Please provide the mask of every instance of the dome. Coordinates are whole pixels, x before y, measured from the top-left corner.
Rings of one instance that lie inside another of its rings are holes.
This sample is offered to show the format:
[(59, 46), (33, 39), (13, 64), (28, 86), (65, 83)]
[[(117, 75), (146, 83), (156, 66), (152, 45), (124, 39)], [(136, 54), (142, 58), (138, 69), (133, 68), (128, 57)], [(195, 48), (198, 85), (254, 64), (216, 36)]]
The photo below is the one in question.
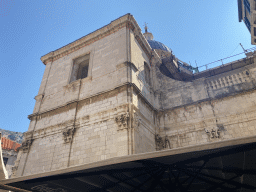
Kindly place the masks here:
[(172, 52), (172, 50), (168, 47), (163, 44), (163, 43), (153, 40), (147, 40), (152, 49), (158, 49), (169, 52)]

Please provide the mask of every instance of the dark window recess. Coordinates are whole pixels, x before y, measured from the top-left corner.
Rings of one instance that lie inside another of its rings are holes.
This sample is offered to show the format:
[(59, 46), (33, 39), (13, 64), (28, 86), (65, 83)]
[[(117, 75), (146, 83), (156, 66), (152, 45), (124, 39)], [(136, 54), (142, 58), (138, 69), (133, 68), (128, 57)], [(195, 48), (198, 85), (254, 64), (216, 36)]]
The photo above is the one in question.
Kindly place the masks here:
[(88, 75), (88, 64), (85, 60), (85, 62), (82, 62), (79, 66), (78, 74), (77, 75), (77, 79), (82, 79), (87, 77)]
[(256, 36), (256, 28), (254, 26), (254, 36)]
[(74, 60), (74, 63), (72, 72), (70, 80), (70, 82), (77, 81), (75, 80), (86, 78), (88, 77), (89, 61), (89, 54), (78, 58)]
[(8, 161), (8, 158), (4, 157), (3, 158), (4, 163), (5, 167)]
[(83, 78), (87, 77), (88, 73), (88, 65), (87, 65), (83, 67), (82, 70), (81, 78)]

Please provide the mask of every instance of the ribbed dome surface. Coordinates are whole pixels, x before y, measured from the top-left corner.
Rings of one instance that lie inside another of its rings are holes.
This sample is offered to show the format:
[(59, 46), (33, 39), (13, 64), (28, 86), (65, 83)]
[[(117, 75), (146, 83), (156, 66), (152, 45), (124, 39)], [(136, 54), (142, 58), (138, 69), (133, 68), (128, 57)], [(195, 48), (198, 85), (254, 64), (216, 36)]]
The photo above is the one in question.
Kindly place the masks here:
[(162, 43), (154, 40), (147, 40), (152, 49), (159, 49), (165, 51), (172, 52), (170, 48), (166, 46)]

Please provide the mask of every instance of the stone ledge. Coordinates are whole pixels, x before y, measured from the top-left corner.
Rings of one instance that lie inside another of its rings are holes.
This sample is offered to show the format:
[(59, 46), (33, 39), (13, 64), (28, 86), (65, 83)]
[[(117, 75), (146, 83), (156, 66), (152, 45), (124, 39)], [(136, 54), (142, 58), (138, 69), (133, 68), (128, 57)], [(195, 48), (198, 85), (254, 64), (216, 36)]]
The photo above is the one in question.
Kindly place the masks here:
[[(129, 84), (131, 83), (125, 83), (123, 84), (122, 84), (111, 89), (101, 92), (98, 93), (85, 98), (80, 99), (82, 100), (76, 100), (78, 99), (71, 101), (70, 101), (64, 104), (54, 108), (51, 108), (51, 109), (36, 113), (34, 113), (30, 115), (28, 115), (28, 119), (30, 119), (30, 121), (33, 117), (42, 115), (42, 114), (50, 112), (54, 110), (59, 109), (71, 104), (82, 101), (93, 98), (94, 97), (96, 97), (102, 94), (107, 93), (112, 91), (123, 87), (128, 85)], [(80, 84), (80, 81), (79, 82)]]

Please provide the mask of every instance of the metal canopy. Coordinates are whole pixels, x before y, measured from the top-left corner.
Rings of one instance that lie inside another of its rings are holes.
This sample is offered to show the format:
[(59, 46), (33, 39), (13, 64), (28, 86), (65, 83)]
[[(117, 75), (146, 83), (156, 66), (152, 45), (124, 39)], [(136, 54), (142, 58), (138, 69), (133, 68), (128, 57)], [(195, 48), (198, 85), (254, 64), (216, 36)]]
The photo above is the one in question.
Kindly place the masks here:
[(1, 180), (0, 185), (2, 184), (31, 191), (50, 192), (96, 192), (101, 191), (122, 192), (175, 191), (179, 191), (183, 192), (188, 191), (236, 191), (251, 192), (256, 191), (256, 136), (246, 138), (189, 147), (142, 154), (116, 158), (91, 164), (69, 168), (64, 170), (16, 178), (8, 180)]

